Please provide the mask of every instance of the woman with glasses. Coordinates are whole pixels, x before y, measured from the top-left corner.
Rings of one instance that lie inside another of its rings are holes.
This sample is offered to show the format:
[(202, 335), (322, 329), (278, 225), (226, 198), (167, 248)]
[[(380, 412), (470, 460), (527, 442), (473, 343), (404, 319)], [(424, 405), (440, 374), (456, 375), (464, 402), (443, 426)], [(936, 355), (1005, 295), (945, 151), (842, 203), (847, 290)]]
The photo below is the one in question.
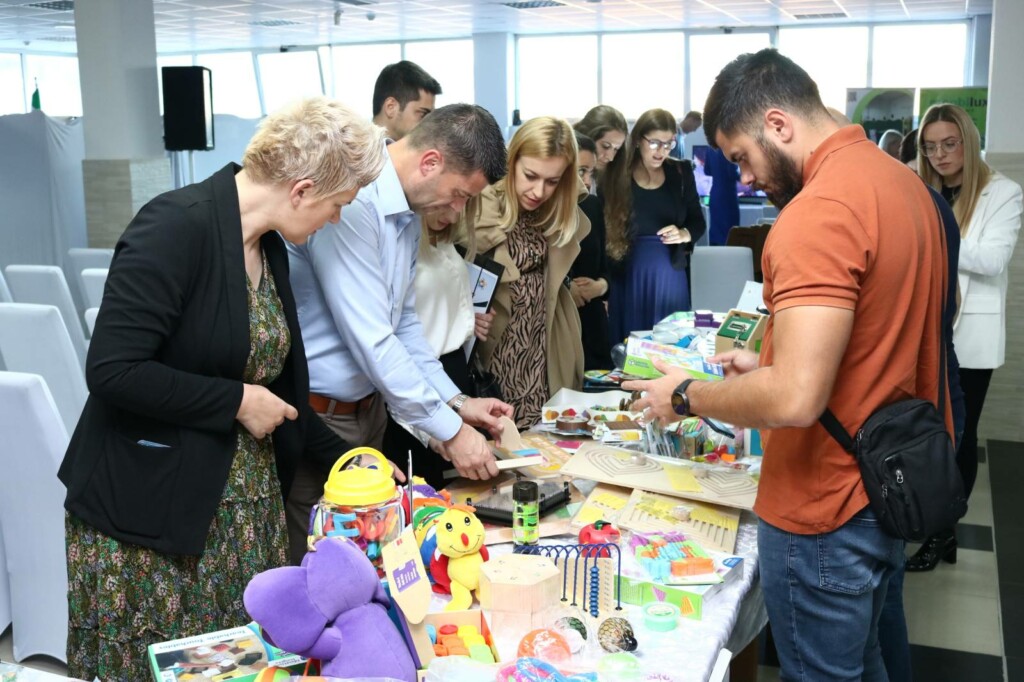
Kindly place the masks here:
[(662, 109), (654, 109), (641, 114), (624, 149), (623, 162), (610, 168), (601, 187), (605, 208), (606, 246), (612, 269), (609, 298), (609, 328), (612, 341), (619, 342), (634, 330), (650, 329), (656, 322), (673, 312), (691, 309), (687, 269), (693, 244), (702, 236), (706, 228), (692, 169), (688, 162), (670, 159), (669, 154), (676, 145), (676, 123), (671, 113)]
[(478, 250), (505, 267), (493, 299), (494, 316), (487, 339), (477, 346), (483, 366), (497, 377), (504, 399), (514, 407), (516, 424), (521, 430), (539, 422), (541, 409), (550, 396), (563, 387), (581, 389), (583, 374), (583, 353), (579, 315), (568, 285), (569, 271), (580, 252), (580, 241), (588, 235), (591, 226), (576, 204), (586, 193), (577, 171), (577, 146), (572, 127), (563, 119), (545, 116), (529, 120), (513, 135), (508, 148), (508, 176), (482, 191), (479, 209), (465, 212), (466, 234), (473, 232)]
[[(926, 182), (941, 193), (951, 205), (961, 230), (958, 270), (960, 305), (954, 327), (954, 344), (960, 365), (960, 378), (965, 400), (966, 422), (957, 456), (957, 462), (969, 497), (977, 475), (977, 428), (993, 370), (1003, 364), (1005, 359), (1007, 271), (1021, 225), (1023, 191), (1019, 185), (990, 168), (981, 158), (980, 134), (966, 111), (953, 104), (938, 104), (930, 107), (920, 123), (918, 170)], [(906, 565), (908, 571), (932, 571), (940, 560), (956, 562), (956, 539), (951, 529), (929, 539)]]
[(616, 109), (607, 105), (598, 105), (589, 110), (583, 118), (575, 124), (574, 129), (578, 132), (594, 140), (596, 148), (596, 165), (595, 180), (589, 186), (591, 193), (596, 193), (597, 181), (610, 165), (616, 165), (616, 158), (622, 159), (618, 154), (624, 143), (628, 134), (628, 127), (624, 116)]

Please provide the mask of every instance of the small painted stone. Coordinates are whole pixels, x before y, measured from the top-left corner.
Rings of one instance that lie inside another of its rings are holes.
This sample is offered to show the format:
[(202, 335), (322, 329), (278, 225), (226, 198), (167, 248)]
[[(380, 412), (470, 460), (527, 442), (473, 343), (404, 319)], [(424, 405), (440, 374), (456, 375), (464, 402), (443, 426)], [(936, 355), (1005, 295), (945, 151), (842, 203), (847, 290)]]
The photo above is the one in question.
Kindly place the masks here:
[(631, 624), (623, 618), (617, 617), (611, 617), (602, 622), (598, 631), (598, 640), (602, 648), (606, 651), (612, 653), (623, 651), (631, 652), (637, 649), (638, 644)]

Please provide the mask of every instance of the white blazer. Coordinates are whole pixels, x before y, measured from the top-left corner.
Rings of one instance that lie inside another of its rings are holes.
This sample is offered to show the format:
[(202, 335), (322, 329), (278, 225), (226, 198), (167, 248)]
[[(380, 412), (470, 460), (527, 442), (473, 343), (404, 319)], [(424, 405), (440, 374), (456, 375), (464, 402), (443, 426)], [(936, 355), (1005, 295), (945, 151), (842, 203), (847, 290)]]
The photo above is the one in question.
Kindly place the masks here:
[(1006, 335), (1006, 302), (1008, 282), (1008, 267), (1021, 225), (1024, 209), (1021, 186), (1001, 174), (994, 172), (977, 203), (965, 238), (961, 241), (958, 268), (958, 279), (961, 302), (954, 328), (954, 343), (960, 367), (974, 369), (996, 369), (1004, 363)]

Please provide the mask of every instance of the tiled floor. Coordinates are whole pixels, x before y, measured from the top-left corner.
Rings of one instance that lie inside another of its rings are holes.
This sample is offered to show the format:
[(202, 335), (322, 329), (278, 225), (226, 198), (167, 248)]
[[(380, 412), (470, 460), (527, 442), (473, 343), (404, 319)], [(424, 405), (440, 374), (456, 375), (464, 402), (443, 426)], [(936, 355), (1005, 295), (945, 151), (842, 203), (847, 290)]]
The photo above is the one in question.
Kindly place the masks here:
[[(954, 565), (942, 563), (932, 572), (906, 575), (904, 599), (911, 643), (915, 680), (929, 682), (1024, 682), (1024, 516), (1019, 498), (1024, 491), (1024, 443), (989, 441), (985, 461), (981, 466), (968, 513), (958, 528), (958, 562)], [(22, 663), (30, 667), (65, 675), (66, 667), (46, 657), (34, 657)], [(0, 660), (13, 661), (10, 628), (0, 638)], [(761, 665), (757, 682), (774, 682), (780, 679), (777, 667)]]
[[(958, 552), (956, 565), (942, 563), (932, 572), (907, 574), (904, 590), (904, 600), (911, 646), (915, 681), (935, 682), (1024, 682), (1024, 517), (1021, 513), (1020, 496), (1024, 490), (1024, 444), (990, 440), (970, 502), (969, 511), (957, 529)], [(778, 668), (762, 664), (757, 682), (774, 682), (780, 679)], [(908, 555), (916, 551), (917, 546), (908, 546)]]

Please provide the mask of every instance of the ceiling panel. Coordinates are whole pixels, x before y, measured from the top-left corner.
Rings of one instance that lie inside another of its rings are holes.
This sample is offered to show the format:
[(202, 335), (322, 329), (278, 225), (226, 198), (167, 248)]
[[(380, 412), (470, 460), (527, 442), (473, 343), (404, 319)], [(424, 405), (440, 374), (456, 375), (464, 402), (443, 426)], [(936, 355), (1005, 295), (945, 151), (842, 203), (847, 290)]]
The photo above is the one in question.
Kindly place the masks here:
[[(790, 25), (884, 21), (929, 21), (958, 20), (992, 12), (993, 0), (559, 0), (557, 6), (534, 9), (515, 9), (498, 0), (383, 0), (355, 6), (352, 0), (157, 0), (154, 5), (157, 47), (160, 53), (241, 48), (276, 49), (283, 45), (304, 45), (406, 40), (446, 37), (467, 37), (476, 32), (505, 32), (531, 34)], [(29, 6), (38, 0), (0, 0), (0, 49), (25, 49), (74, 53), (73, 11), (56, 11)], [(288, 21), (296, 24), (268, 28), (252, 24), (264, 21)]]

